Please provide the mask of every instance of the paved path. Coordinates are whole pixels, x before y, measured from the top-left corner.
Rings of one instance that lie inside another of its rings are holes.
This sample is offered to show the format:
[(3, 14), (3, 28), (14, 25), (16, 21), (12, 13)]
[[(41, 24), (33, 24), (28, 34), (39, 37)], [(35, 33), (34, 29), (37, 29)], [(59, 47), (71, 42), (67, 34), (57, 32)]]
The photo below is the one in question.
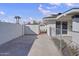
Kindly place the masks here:
[(39, 35), (37, 41), (36, 39), (28, 55), (31, 56), (61, 56), (62, 55), (58, 50), (54, 43), (55, 42), (52, 42), (46, 34), (41, 34), (43, 35)]
[(0, 45), (0, 55), (5, 56), (28, 56), (26, 55), (31, 56), (35, 56), (33, 55), (38, 56), (60, 56), (61, 54), (57, 49), (53, 42), (50, 40), (49, 41), (49, 37), (45, 34), (43, 34), (38, 36), (36, 35), (25, 35), (10, 41), (4, 44)]
[(4, 44), (0, 45), (0, 55), (5, 56), (27, 56), (34, 42), (37, 38), (37, 35), (26, 35), (22, 36), (18, 38), (12, 40)]

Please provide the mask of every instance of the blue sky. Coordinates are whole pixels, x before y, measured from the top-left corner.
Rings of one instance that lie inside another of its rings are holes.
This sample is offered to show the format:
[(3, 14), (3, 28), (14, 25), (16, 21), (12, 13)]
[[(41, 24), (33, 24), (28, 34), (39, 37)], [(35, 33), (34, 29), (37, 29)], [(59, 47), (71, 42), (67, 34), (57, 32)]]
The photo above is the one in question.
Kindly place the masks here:
[(15, 22), (15, 19), (12, 17), (19, 15), (17, 16), (21, 16), (22, 17), (21, 21), (25, 21), (28, 22), (30, 20), (35, 20), (39, 21), (40, 20), (45, 16), (50, 15), (48, 14), (53, 14), (54, 13), (55, 14), (61, 12), (62, 13), (72, 8), (76, 8), (77, 7), (78, 9), (79, 5), (78, 3), (3, 3), (1, 4), (0, 2), (0, 20), (10, 22)]

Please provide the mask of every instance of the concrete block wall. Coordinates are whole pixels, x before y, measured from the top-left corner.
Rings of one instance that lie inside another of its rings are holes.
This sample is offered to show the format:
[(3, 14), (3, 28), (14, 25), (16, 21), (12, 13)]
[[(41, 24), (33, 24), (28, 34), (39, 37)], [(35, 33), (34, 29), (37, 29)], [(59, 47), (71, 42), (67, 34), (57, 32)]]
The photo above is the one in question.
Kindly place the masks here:
[(24, 34), (39, 34), (40, 32), (39, 25), (25, 25), (24, 28)]
[(10, 23), (0, 22), (0, 45), (11, 40), (23, 35), (22, 30), (22, 26), (20, 24), (16, 24)]

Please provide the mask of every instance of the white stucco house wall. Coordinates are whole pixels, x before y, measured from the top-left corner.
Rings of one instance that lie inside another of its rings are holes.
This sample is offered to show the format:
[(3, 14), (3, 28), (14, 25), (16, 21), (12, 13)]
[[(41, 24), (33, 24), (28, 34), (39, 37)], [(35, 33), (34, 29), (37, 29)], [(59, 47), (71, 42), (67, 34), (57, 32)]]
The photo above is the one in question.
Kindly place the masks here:
[[(58, 37), (59, 38), (62, 34), (62, 36), (64, 40), (68, 42), (70, 40), (78, 44), (79, 44), (79, 8), (73, 8), (63, 13), (53, 14), (49, 16), (43, 18), (43, 21), (47, 22), (47, 32), (48, 36), (53, 37)], [(70, 37), (68, 38), (65, 37)], [(64, 39), (64, 38), (65, 38), (66, 39)]]

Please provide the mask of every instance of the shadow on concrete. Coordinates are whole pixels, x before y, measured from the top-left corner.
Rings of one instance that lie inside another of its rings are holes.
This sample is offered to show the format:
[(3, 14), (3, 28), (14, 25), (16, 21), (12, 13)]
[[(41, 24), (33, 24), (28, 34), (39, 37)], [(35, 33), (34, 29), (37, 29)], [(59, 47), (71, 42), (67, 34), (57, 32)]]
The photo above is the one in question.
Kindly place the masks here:
[[(0, 46), (0, 56), (27, 56), (34, 42), (37, 38), (37, 35), (24, 35), (22, 36), (21, 36), (17, 38), (5, 43), (1, 45)], [(29, 30), (32, 32), (32, 30), (30, 28)]]
[[(52, 38), (52, 40), (58, 48), (59, 51), (60, 49), (61, 47), (61, 52), (62, 52), (63, 56), (72, 56), (69, 54), (71, 54), (67, 46), (66, 42), (63, 41), (65, 40), (61, 40), (61, 42), (60, 41), (58, 38)], [(61, 45), (61, 46), (60, 48), (60, 43)]]

